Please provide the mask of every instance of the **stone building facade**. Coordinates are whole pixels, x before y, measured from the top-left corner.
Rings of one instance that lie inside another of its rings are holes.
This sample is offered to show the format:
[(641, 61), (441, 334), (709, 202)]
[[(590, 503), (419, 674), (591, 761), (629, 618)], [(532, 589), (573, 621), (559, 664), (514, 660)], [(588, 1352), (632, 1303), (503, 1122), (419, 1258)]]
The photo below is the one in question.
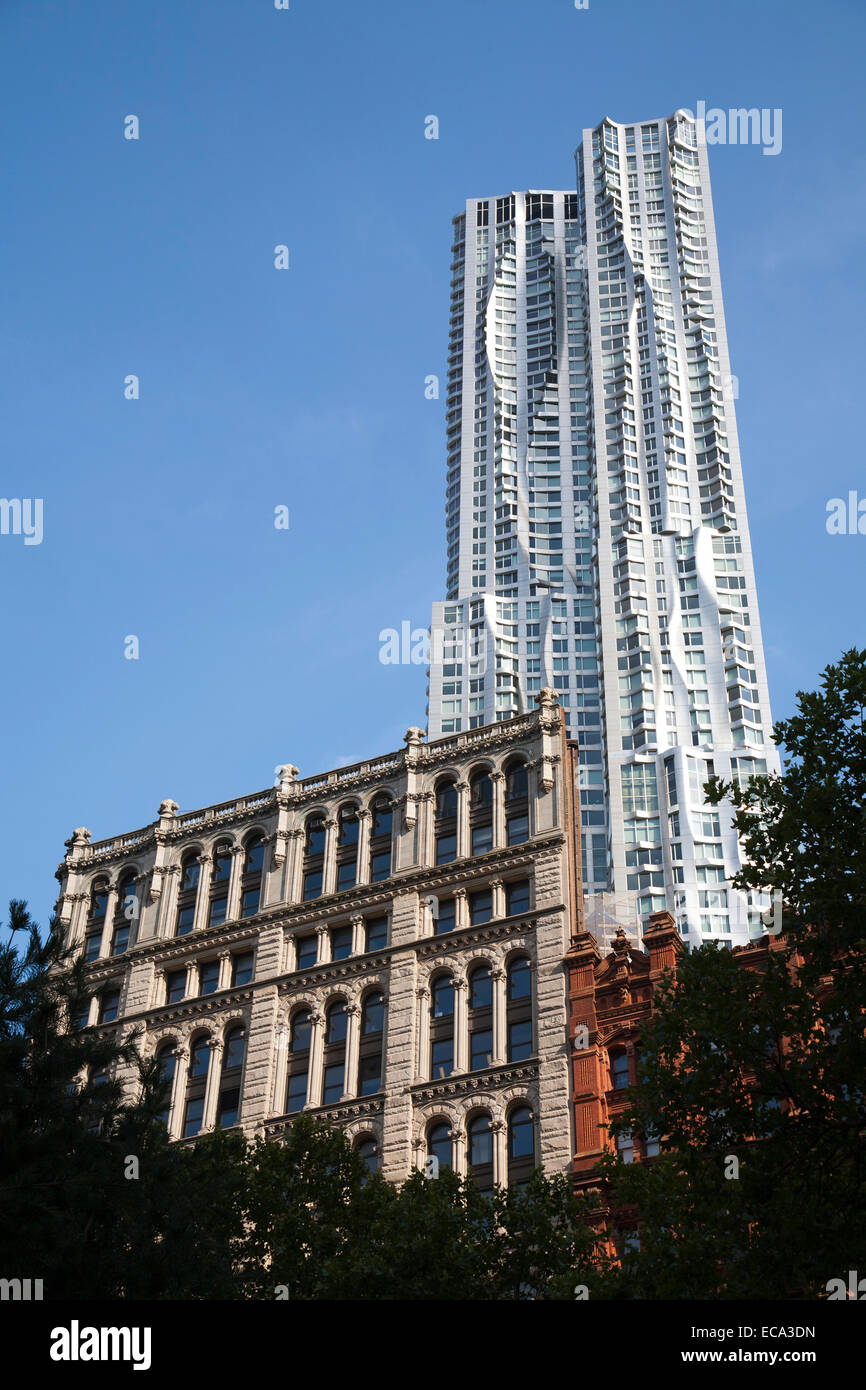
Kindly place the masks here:
[(568, 741), (557, 696), (545, 688), (536, 712), (427, 743), (420, 729), (410, 728), (400, 751), (318, 776), (300, 778), (295, 766), (282, 766), (275, 787), (235, 801), (181, 814), (174, 800), (162, 801), (157, 821), (137, 831), (94, 843), (86, 829), (75, 830), (57, 874), (62, 887), (58, 907), (68, 937), (84, 951), (93, 992), (88, 1013), (75, 1021), (137, 1038), (143, 1055), (158, 1055), (172, 1087), (166, 1123), (174, 1140), (238, 1123), (248, 1133), (277, 1137), (301, 1108), (343, 1127), (371, 1164), (396, 1181), (436, 1160), (473, 1173), (480, 1184), (524, 1180), (535, 1165), (550, 1173), (570, 1171), (574, 1153), (565, 956), (578, 924), (582, 886), (576, 857), (575, 746)]

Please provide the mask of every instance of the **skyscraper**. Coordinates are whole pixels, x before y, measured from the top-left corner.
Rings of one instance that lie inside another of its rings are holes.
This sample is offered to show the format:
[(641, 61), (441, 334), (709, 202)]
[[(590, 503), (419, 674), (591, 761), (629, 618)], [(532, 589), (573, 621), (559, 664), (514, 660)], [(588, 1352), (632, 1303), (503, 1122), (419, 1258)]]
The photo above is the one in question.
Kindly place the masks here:
[(679, 111), (672, 118), (625, 125), (608, 120), (582, 135), (575, 191), (532, 191), (469, 200), (454, 224), (447, 410), (447, 600), (434, 605), (428, 717), (431, 738), (520, 714), (543, 685), (555, 687), (580, 750), (584, 882), (589, 893), (610, 893), (642, 920), (668, 906), (686, 940), (745, 941), (765, 903), (733, 892), (728, 883), (741, 861), (728, 810), (705, 806), (702, 785), (712, 773), (725, 777), (777, 769), (734, 410), (738, 387), (729, 362), (703, 124)]

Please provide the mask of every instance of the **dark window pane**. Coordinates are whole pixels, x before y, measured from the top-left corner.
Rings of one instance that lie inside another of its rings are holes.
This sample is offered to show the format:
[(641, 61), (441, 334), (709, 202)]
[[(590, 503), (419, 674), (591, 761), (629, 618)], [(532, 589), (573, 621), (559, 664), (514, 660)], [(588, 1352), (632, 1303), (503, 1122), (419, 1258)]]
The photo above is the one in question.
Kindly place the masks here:
[(254, 964), (254, 952), (233, 955), (232, 968), (232, 983), (234, 987), (245, 985), (252, 980)]
[(493, 983), (491, 973), (488, 967), (482, 967), (473, 971), (470, 980), (470, 995), (469, 1008), (474, 1009), (492, 1007), (492, 989)]
[(474, 1032), (470, 1036), (470, 1069), (474, 1070), (492, 1065), (492, 1030), (486, 1029)]
[(528, 785), (527, 772), (525, 766), (514, 766), (507, 772), (506, 789), (506, 801), (514, 800), (528, 796)]
[(357, 843), (359, 824), (357, 819), (354, 815), (350, 817), (341, 817), (339, 825), (339, 834), (338, 843), (339, 847), (343, 847)]
[(224, 1071), (242, 1067), (244, 1061), (245, 1047), (245, 1037), (242, 1029), (233, 1029), (226, 1039), (223, 1063)]
[(365, 1161), (371, 1173), (375, 1173), (378, 1169), (378, 1159), (377, 1146), (375, 1140), (371, 1139), (367, 1139), (358, 1143), (356, 1147), (358, 1153)]
[(487, 773), (472, 778), (470, 796), (472, 806), (492, 805), (492, 783)]
[(458, 800), (456, 788), (452, 783), (440, 788), (437, 793), (436, 808), (436, 818), (441, 819), (455, 817), (457, 813), (457, 804)]
[(509, 1062), (524, 1060), (532, 1055), (532, 1024), (531, 1019), (517, 1022), (510, 1023), (508, 1027), (508, 1058)]
[(309, 1011), (305, 1010), (295, 1015), (292, 1021), (291, 1038), (291, 1050), (295, 1052), (309, 1049), (311, 1034), (311, 1019)]
[(374, 1035), (382, 1032), (384, 1023), (384, 997), (380, 992), (370, 996), (365, 1000), (363, 1010), (362, 1035)]
[(129, 946), (130, 928), (128, 924), (115, 929), (113, 940), (112, 955), (120, 955), (125, 953)]
[(381, 950), (387, 946), (387, 917), (368, 920), (366, 927), (367, 938), (366, 943), (367, 951)]
[(355, 885), (357, 872), (356, 866), (356, 862), (353, 860), (349, 862), (343, 862), (338, 865), (337, 882), (337, 890), (344, 890)]
[(479, 1117), (472, 1121), (469, 1128), (468, 1161), (473, 1166), (493, 1163), (493, 1137), (489, 1117)]
[(392, 831), (392, 807), (390, 803), (381, 803), (373, 808), (372, 837), (376, 838), (380, 836), (391, 835)]
[(85, 939), (85, 961), (91, 961), (99, 957), (101, 945), (101, 932), (89, 933)]
[(531, 1113), (528, 1109), (522, 1108), (513, 1113), (509, 1120), (509, 1156), (514, 1159), (534, 1157), (534, 1127)]
[(489, 889), (469, 895), (469, 915), (471, 924), (480, 924), (490, 921), (492, 917), (492, 893)]
[(627, 1053), (619, 1053), (614, 1056), (612, 1063), (612, 1076), (614, 1089), (626, 1089), (629, 1084), (629, 1065)]
[(207, 1039), (201, 1039), (194, 1045), (191, 1055), (189, 1069), (189, 1078), (194, 1079), (200, 1079), (207, 1076), (210, 1060), (211, 1050)]
[(371, 881), (378, 882), (388, 878), (391, 872), (391, 849), (371, 855)]
[(307, 1072), (298, 1072), (290, 1075), (288, 1084), (286, 1113), (294, 1113), (302, 1109), (306, 1102), (307, 1092)]
[(430, 1130), (428, 1138), (428, 1153), (436, 1157), (441, 1168), (451, 1168), (452, 1140), (451, 1131), (448, 1125), (442, 1124), (434, 1127)]
[(303, 895), (304, 901), (313, 900), (321, 896), (323, 875), (321, 870), (309, 872), (304, 875), (304, 890)]
[(191, 1137), (198, 1133), (201, 1127), (204, 1107), (204, 1096), (197, 1098), (192, 1098), (187, 1101), (184, 1126), (184, 1137)]
[(306, 968), (316, 964), (318, 947), (317, 939), (315, 935), (296, 937), (297, 951), (297, 968)]
[(259, 885), (254, 887), (244, 890), (242, 897), (242, 909), (241, 914), (243, 918), (251, 917), (257, 913), (259, 909), (261, 889)]
[(326, 1043), (330, 1044), (337, 1042), (344, 1041), (346, 1037), (348, 1017), (345, 1002), (341, 1002), (329, 1007), (327, 1015), (327, 1028)]
[(227, 1128), (237, 1123), (239, 1114), (240, 1088), (231, 1088), (220, 1093), (218, 1108), (218, 1127)]
[(180, 892), (190, 891), (198, 886), (200, 874), (200, 865), (196, 859), (190, 859), (184, 864)]
[(506, 884), (506, 911), (508, 916), (524, 914), (529, 911), (529, 880), (524, 880)]
[(177, 935), (181, 935), (186, 934), (192, 930), (194, 922), (194, 916), (195, 910), (194, 905), (179, 907), (177, 921)]
[(175, 1003), (180, 1001), (185, 997), (186, 983), (186, 970), (176, 971), (166, 975), (167, 1003)]
[(264, 848), (263, 840), (257, 839), (249, 842), (247, 846), (244, 872), (250, 874), (259, 873), (263, 870)]
[(117, 1019), (119, 1004), (119, 991), (113, 990), (102, 994), (100, 1002), (99, 1023), (108, 1023)]
[(211, 902), (208, 921), (209, 927), (223, 923), (226, 919), (227, 905), (227, 897), (214, 898)]
[(508, 968), (508, 1000), (514, 1000), (531, 997), (531, 975), (529, 959), (523, 958), (513, 962)]
[(230, 876), (232, 857), (230, 848), (221, 846), (215, 852), (211, 883), (219, 883), (228, 882)]
[(353, 930), (351, 926), (343, 926), (332, 930), (331, 935), (332, 959), (337, 960), (347, 958), (352, 954)]
[(433, 1079), (439, 1079), (450, 1075), (453, 1068), (453, 1042), (451, 1038), (436, 1041), (432, 1044), (431, 1067)]
[(456, 858), (457, 844), (456, 834), (439, 835), (436, 840), (436, 865), (451, 862)]
[(477, 826), (472, 828), (472, 855), (478, 855), (488, 852), (492, 848), (493, 842), (493, 826), (489, 824), (487, 825)]
[(432, 994), (432, 1017), (437, 1018), (452, 1016), (454, 1011), (453, 981), (449, 977), (438, 980), (433, 987)]
[(323, 819), (316, 819), (307, 825), (306, 854), (310, 856), (324, 854), (326, 830)]
[(205, 963), (200, 966), (200, 995), (206, 995), (216, 991), (219, 983), (219, 961), (211, 961)]
[(381, 1054), (374, 1055), (361, 1058), (359, 1066), (359, 1090), (361, 1095), (367, 1095), (377, 1092), (381, 1085)]
[(456, 902), (454, 898), (440, 900), (438, 916), (434, 921), (435, 934), (444, 934), (454, 930), (456, 923)]
[(525, 814), (507, 817), (507, 845), (513, 845), (522, 843), (528, 839), (529, 829), (528, 816)]
[(329, 1104), (338, 1102), (344, 1093), (344, 1063), (339, 1063), (324, 1067), (323, 1104)]

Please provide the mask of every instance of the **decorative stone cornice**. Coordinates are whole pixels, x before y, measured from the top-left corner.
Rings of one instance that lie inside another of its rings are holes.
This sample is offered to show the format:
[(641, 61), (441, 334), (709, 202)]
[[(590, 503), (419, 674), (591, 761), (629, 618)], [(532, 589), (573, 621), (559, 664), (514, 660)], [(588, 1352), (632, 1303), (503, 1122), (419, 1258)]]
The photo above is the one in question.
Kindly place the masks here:
[(414, 1104), (426, 1104), (496, 1091), (517, 1083), (527, 1084), (536, 1081), (538, 1076), (538, 1063), (530, 1060), (524, 1063), (499, 1065), (480, 1071), (432, 1082), (426, 1081), (410, 1086), (410, 1093)]

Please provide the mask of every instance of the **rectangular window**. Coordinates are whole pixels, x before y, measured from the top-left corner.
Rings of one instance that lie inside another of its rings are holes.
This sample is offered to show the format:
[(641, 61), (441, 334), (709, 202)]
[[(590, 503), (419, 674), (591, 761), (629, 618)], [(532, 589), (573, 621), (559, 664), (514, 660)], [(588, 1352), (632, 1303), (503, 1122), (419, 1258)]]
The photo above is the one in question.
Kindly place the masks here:
[(509, 816), (506, 823), (507, 841), (508, 846), (524, 843), (529, 837), (528, 823), (528, 814)]
[(474, 925), (490, 921), (492, 917), (492, 891), (488, 889), (469, 894), (469, 911), (470, 923)]
[(187, 1101), (184, 1125), (184, 1137), (190, 1137), (196, 1135), (201, 1128), (204, 1108), (204, 1096), (197, 1098), (192, 1098)]
[(295, 1113), (301, 1109), (306, 1102), (307, 1092), (307, 1072), (292, 1073), (289, 1078), (287, 1101), (287, 1113)]
[(492, 1062), (492, 1029), (483, 1029), (470, 1034), (470, 1069), (475, 1070), (490, 1066)]
[(434, 931), (437, 935), (446, 933), (454, 930), (456, 923), (456, 902), (454, 898), (438, 900), (438, 915), (434, 920)]
[(478, 855), (483, 854), (492, 849), (493, 841), (493, 829), (492, 824), (473, 827), (472, 832), (472, 855)]
[(232, 958), (232, 986), (236, 987), (248, 984), (252, 979), (253, 975), (254, 955), (253, 951), (240, 954), (235, 954)]
[(436, 865), (452, 862), (456, 857), (456, 849), (457, 843), (456, 833), (451, 835), (442, 835), (437, 837), (436, 844)]
[(450, 1038), (432, 1042), (432, 1076), (434, 1080), (449, 1076), (453, 1069), (453, 1040)]
[(236, 1124), (239, 1116), (240, 1096), (240, 1087), (234, 1087), (220, 1093), (218, 1105), (217, 1128), (227, 1128)]
[(366, 924), (366, 948), (368, 952), (384, 949), (387, 945), (388, 925), (387, 916), (369, 920)]
[(362, 1057), (359, 1064), (359, 1091), (361, 1095), (368, 1095), (377, 1092), (381, 1087), (381, 1054), (374, 1054), (369, 1056)]
[(227, 897), (215, 898), (211, 901), (208, 922), (209, 927), (221, 924), (225, 921), (227, 909)]
[(242, 899), (242, 909), (241, 914), (242, 918), (247, 918), (253, 916), (258, 912), (259, 908), (261, 889), (259, 885), (248, 889), (243, 892)]
[(353, 932), (351, 925), (331, 929), (331, 956), (334, 961), (347, 958), (352, 954)]
[(317, 937), (313, 935), (296, 937), (297, 959), (297, 969), (309, 968), (317, 963)]
[(344, 1063), (324, 1067), (323, 1104), (333, 1104), (340, 1100), (344, 1092)]
[(218, 960), (201, 963), (199, 969), (200, 995), (207, 995), (216, 991), (218, 987), (220, 964)]
[(526, 1059), (532, 1055), (532, 1019), (511, 1022), (508, 1027), (508, 1061), (512, 1062)]
[(371, 882), (379, 882), (389, 878), (391, 871), (391, 852), (389, 848), (387, 851), (380, 852), (372, 855), (371, 860)]
[(166, 997), (168, 1005), (179, 1002), (185, 997), (186, 985), (186, 969), (166, 974)]
[(506, 916), (511, 916), (529, 913), (530, 901), (529, 880), (521, 880), (506, 884)]
[(304, 877), (304, 882), (303, 897), (304, 901), (308, 901), (313, 900), (321, 896), (322, 886), (322, 870), (308, 872)]
[(103, 1024), (111, 1022), (117, 1018), (119, 1007), (119, 991), (118, 989), (104, 991), (100, 998), (99, 1023)]
[(192, 930), (194, 921), (194, 914), (195, 910), (194, 905), (189, 905), (180, 908), (178, 912), (176, 934), (181, 935), (186, 934)]

